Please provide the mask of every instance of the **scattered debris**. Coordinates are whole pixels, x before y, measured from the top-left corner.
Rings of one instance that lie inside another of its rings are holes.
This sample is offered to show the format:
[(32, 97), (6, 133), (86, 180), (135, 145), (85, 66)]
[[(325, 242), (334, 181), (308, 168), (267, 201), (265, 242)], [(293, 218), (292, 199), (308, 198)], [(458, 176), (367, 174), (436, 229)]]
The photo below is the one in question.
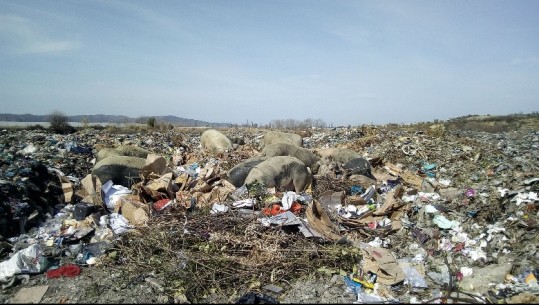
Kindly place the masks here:
[[(116, 292), (138, 286), (140, 294), (154, 293), (152, 302), (225, 302), (250, 303), (335, 301), (427, 303), (441, 300), (483, 303), (534, 301), (538, 295), (539, 260), (538, 241), (539, 191), (538, 163), (539, 132), (524, 130), (507, 133), (486, 133), (448, 130), (427, 134), (381, 127), (365, 126), (347, 130), (314, 130), (305, 137), (290, 134), (238, 131), (211, 131), (201, 143), (201, 131), (182, 134), (180, 143), (172, 144), (176, 131), (130, 135), (114, 135), (90, 131), (64, 136), (38, 131), (1, 133), (0, 210), (0, 279), (5, 298), (15, 296), (11, 302), (68, 301), (51, 295), (59, 289), (41, 289), (39, 284), (57, 285), (66, 281), (96, 283), (100, 279), (85, 276), (103, 270), (101, 277), (115, 276)], [(108, 158), (137, 158), (137, 164), (106, 166)], [(316, 287), (300, 296), (297, 281), (319, 275), (302, 283)], [(287, 159), (281, 170), (270, 164)], [(293, 153), (311, 163), (306, 167)], [(23, 289), (37, 289), (26, 293), (21, 300)], [(77, 295), (77, 300), (84, 302), (84, 295)], [(105, 176), (119, 179), (102, 181)], [(95, 172), (97, 158), (101, 169)]]

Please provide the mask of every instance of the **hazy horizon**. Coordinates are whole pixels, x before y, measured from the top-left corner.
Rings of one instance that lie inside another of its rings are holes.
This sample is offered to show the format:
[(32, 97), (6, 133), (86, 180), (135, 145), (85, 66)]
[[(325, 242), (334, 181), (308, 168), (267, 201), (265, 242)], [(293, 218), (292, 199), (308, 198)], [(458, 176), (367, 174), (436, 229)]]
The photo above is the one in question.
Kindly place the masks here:
[(469, 1), (327, 1), (317, 0), (277, 1), (206, 1), (107, 1), (103, 0), (15, 1), (0, 0), (0, 103), (3, 113), (46, 115), (58, 110), (69, 116), (98, 114), (121, 115), (132, 117), (168, 115), (216, 123), (253, 123), (266, 124), (275, 119), (322, 119), (328, 124), (341, 125), (409, 123), (448, 119), (468, 115), (504, 115), (539, 111), (539, 81), (539, 1), (530, 0), (512, 1), (485, 0)]

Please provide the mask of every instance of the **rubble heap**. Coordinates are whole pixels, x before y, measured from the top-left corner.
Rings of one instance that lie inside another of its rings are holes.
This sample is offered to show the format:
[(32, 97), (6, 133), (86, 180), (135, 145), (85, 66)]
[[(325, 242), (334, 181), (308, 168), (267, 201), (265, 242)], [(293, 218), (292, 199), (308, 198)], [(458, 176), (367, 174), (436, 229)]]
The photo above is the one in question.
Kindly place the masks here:
[[(145, 281), (157, 297), (152, 302), (232, 302), (257, 298), (272, 302), (312, 302), (318, 300), (349, 302), (469, 302), (476, 303), (537, 301), (539, 268), (538, 233), (539, 131), (522, 130), (506, 133), (488, 133), (444, 130), (435, 134), (386, 128), (381, 126), (362, 126), (356, 128), (300, 132), (302, 141), (286, 142), (274, 156), (262, 150), (266, 132), (258, 130), (234, 130), (212, 131), (225, 145), (214, 150), (206, 138), (201, 144), (201, 132), (173, 130), (161, 133), (109, 134), (89, 129), (63, 136), (37, 131), (2, 132), (1, 137), (1, 251), (0, 280), (5, 291), (13, 293), (21, 285), (31, 286), (28, 274), (41, 274), (40, 283), (49, 283), (61, 277), (79, 277), (88, 270), (113, 269), (124, 278), (116, 292)], [(287, 167), (277, 174), (275, 185), (267, 185), (274, 178), (245, 182), (229, 181), (230, 170), (246, 160), (281, 160), (289, 153), (313, 154), (305, 187), (296, 180), (305, 177)], [(328, 282), (325, 295), (297, 296), (296, 284), (313, 274), (320, 274)], [(115, 151), (104, 168), (96, 159), (100, 149), (131, 145), (147, 153), (133, 157)], [(346, 150), (346, 160), (322, 154), (323, 149)], [(99, 177), (120, 177), (121, 185)], [(295, 176), (294, 185), (285, 183), (287, 175)], [(121, 158), (136, 158), (126, 164), (119, 162)], [(130, 168), (129, 177), (125, 177), (125, 166)]]

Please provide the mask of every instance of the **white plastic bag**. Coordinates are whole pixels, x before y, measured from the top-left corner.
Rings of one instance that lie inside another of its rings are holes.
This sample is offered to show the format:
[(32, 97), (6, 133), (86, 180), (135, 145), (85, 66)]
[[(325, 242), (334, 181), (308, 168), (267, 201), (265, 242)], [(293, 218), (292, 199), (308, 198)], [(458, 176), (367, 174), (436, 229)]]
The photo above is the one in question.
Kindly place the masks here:
[(14, 276), (18, 274), (25, 273), (39, 273), (43, 272), (46, 268), (46, 261), (42, 255), (42, 250), (40, 244), (35, 244), (21, 250), (16, 253), (8, 260), (0, 263), (0, 282), (7, 282)]

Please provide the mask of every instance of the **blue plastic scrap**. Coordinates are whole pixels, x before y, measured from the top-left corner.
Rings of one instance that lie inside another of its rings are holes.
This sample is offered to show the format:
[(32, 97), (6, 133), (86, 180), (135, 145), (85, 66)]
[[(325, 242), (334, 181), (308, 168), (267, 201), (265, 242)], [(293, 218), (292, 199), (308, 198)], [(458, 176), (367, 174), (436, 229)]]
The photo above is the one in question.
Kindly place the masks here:
[(351, 279), (347, 276), (343, 276), (345, 282), (349, 289), (350, 288), (354, 293), (358, 294), (357, 293), (361, 292), (362, 286), (363, 285)]
[(351, 185), (351, 194), (352, 196), (355, 195), (359, 194), (363, 192), (363, 188), (360, 186), (353, 185), (352, 187)]

